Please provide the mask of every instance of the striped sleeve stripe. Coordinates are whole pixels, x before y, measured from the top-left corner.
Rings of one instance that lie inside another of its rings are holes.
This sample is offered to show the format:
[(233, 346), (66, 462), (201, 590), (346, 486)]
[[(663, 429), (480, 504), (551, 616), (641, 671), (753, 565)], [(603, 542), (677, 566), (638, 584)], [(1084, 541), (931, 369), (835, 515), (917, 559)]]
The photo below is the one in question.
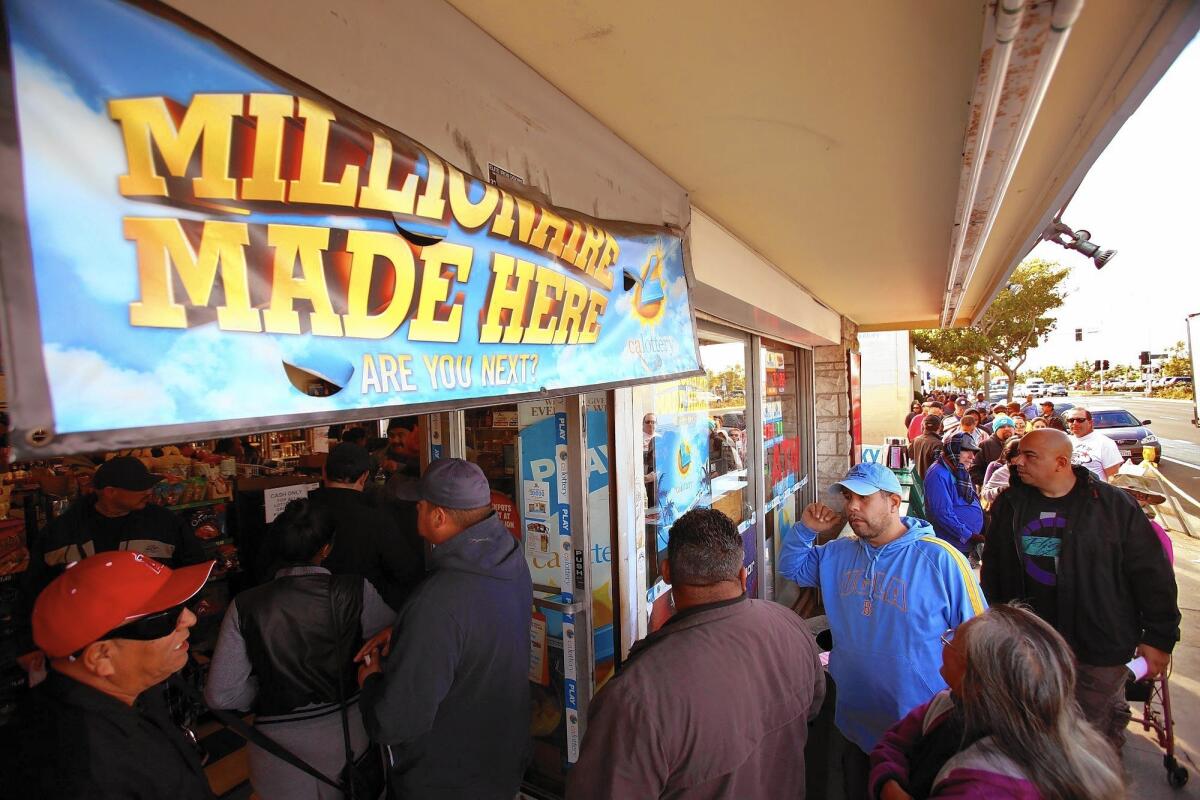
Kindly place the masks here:
[(983, 613), (984, 607), (978, 584), (975, 580), (969, 564), (965, 556), (949, 543), (935, 536), (923, 536), (922, 540), (931, 542), (941, 547), (951, 554), (958, 567), (966, 587), (973, 610), (976, 615)]

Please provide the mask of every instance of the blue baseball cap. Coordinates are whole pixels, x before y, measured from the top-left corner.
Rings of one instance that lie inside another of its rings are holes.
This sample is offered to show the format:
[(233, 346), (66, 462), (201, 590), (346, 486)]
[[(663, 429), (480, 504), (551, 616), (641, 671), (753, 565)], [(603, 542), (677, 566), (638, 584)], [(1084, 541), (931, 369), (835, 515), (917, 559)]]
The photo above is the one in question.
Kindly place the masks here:
[(491, 505), (491, 491), (487, 478), (477, 465), (459, 458), (444, 458), (432, 462), (418, 481), (406, 482), (395, 488), (396, 499), (412, 501), (424, 500), (440, 507), (454, 509), (473, 509)]
[(1003, 428), (1015, 428), (1015, 422), (1009, 416), (998, 416), (993, 423), (993, 432)]
[(879, 491), (883, 491), (899, 495), (903, 493), (897, 476), (888, 468), (878, 463), (860, 463), (852, 468), (843, 480), (832, 485), (834, 489), (841, 487), (861, 496), (868, 496)]

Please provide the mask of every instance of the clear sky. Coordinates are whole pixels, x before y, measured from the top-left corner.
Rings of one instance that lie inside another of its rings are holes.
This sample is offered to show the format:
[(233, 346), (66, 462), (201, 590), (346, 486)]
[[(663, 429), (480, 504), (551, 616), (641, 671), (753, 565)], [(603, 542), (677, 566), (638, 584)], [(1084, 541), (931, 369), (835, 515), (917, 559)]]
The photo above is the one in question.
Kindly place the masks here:
[[(1185, 316), (1200, 309), (1200, 152), (1200, 38), (1192, 41), (1095, 163), (1062, 218), (1072, 228), (1090, 230), (1094, 242), (1119, 252), (1100, 272), (1081, 254), (1043, 241), (1030, 254), (1073, 268), (1067, 282), (1070, 297), (1057, 313), (1058, 325), (1047, 341), (1032, 352), (1024, 368), (1071, 364), (1078, 360), (1106, 358), (1115, 363), (1136, 363), (1139, 351), (1164, 352), (1168, 346), (1186, 338)], [(1085, 328), (1083, 343), (1074, 342), (1074, 328)]]

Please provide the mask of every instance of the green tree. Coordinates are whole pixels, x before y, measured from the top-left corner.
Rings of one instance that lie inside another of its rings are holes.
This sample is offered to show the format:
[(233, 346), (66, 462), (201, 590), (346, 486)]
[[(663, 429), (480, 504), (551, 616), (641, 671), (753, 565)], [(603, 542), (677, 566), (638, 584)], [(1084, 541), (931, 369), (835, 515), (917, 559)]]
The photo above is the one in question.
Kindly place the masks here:
[(1068, 380), (1072, 383), (1084, 383), (1092, 379), (1093, 375), (1093, 366), (1092, 362), (1084, 361), (1077, 361), (1068, 372)]
[(1048, 366), (1039, 371), (1039, 375), (1046, 383), (1053, 384), (1067, 384), (1071, 379), (1068, 370), (1062, 368), (1057, 366)]
[(1056, 263), (1038, 259), (1030, 259), (1020, 265), (989, 307), (978, 324), (967, 328), (925, 330), (913, 331), (913, 341), (918, 349), (928, 354), (934, 362), (948, 369), (978, 363), (996, 368), (1008, 378), (1007, 398), (1011, 401), (1018, 374), (1030, 351), (1046, 338), (1055, 327), (1055, 320), (1047, 314), (1062, 305), (1065, 297), (1061, 284), (1069, 271)]
[(1168, 349), (1168, 357), (1160, 363), (1160, 377), (1166, 377), (1191, 375), (1191, 368), (1186, 345), (1184, 341), (1178, 341), (1175, 345)]

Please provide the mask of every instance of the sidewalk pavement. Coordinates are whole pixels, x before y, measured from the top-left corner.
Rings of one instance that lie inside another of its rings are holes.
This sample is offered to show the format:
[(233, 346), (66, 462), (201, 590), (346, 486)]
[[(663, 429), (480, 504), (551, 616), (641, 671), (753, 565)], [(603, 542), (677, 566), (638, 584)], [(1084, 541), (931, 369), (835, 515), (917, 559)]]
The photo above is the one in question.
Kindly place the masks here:
[[(1189, 782), (1179, 790), (1168, 786), (1163, 762), (1163, 749), (1159, 747), (1153, 731), (1147, 732), (1137, 722), (1129, 725), (1124, 753), (1124, 763), (1131, 779), (1127, 797), (1148, 800), (1159, 798), (1200, 798), (1200, 540), (1184, 533), (1171, 512), (1169, 504), (1163, 504), (1159, 522), (1167, 527), (1173, 543), (1180, 609), (1182, 613), (1181, 640), (1175, 649), (1169, 684), (1175, 733), (1176, 758), (1189, 772)], [(1200, 531), (1200, 508), (1180, 497), (1180, 503), (1191, 531)], [(1134, 716), (1141, 716), (1141, 704), (1133, 704)]]

